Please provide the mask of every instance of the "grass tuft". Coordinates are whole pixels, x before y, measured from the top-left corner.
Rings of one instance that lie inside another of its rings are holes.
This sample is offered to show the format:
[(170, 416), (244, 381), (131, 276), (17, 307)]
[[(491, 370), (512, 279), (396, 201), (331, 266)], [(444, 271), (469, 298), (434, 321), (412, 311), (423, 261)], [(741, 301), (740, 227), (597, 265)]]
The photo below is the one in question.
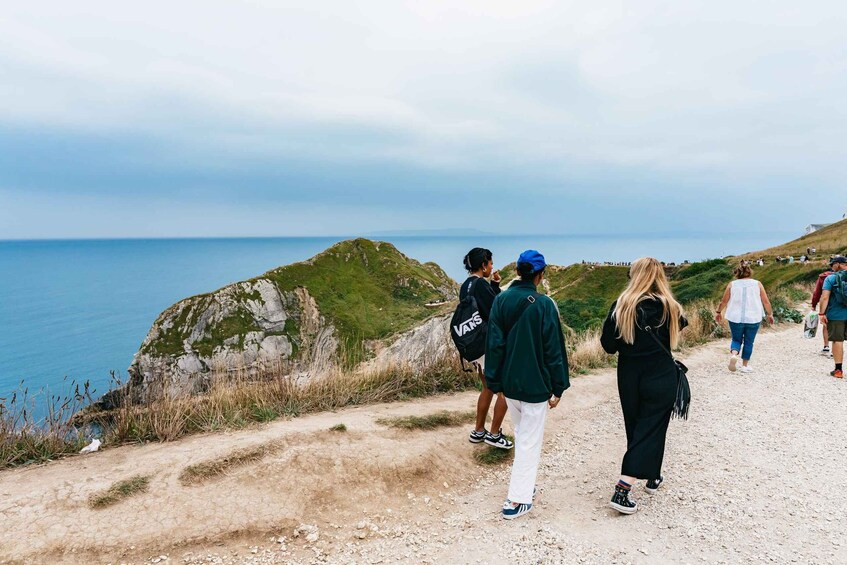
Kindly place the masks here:
[(195, 485), (217, 477), (226, 473), (235, 468), (260, 460), (276, 448), (272, 443), (258, 446), (236, 450), (221, 458), (209, 460), (186, 467), (180, 474), (179, 479), (183, 485)]
[(345, 424), (341, 423), (339, 423), (329, 428), (330, 431), (335, 432), (346, 432), (347, 428)]
[(452, 427), (475, 421), (475, 412), (453, 411), (440, 411), (435, 413), (423, 416), (409, 416), (378, 419), (376, 423), (390, 427), (407, 430), (429, 430), (444, 427)]
[[(514, 456), (514, 449), (507, 450), (489, 446), (487, 446), (483, 449), (477, 450), (474, 453), (474, 460), (481, 465), (499, 465), (511, 461)], [(514, 437), (510, 435), (506, 434), (505, 435), (510, 441), (514, 441)]]
[(89, 498), (89, 507), (93, 509), (101, 509), (115, 504), (129, 497), (147, 492), (149, 488), (150, 476), (137, 475), (128, 479), (116, 482), (108, 489), (100, 493), (93, 495)]

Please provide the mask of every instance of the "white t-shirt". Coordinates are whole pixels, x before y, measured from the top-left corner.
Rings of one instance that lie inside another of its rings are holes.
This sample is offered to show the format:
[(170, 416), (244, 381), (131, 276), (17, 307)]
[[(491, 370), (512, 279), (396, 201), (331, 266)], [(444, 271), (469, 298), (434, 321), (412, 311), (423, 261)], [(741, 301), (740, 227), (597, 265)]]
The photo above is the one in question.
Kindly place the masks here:
[(761, 323), (765, 313), (760, 291), (759, 281), (751, 278), (735, 280), (731, 284), (731, 289), (730, 298), (726, 312), (726, 319), (731, 322), (736, 323)]

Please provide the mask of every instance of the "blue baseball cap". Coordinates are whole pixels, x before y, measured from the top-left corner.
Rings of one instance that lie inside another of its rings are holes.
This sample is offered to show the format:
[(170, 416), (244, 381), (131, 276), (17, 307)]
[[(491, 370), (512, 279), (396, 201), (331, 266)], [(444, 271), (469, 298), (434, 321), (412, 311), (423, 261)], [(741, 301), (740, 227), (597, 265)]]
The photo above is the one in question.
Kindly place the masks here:
[(528, 263), (533, 266), (534, 272), (538, 272), (544, 269), (547, 265), (544, 256), (536, 250), (525, 250), (519, 257), (517, 261), (518, 264), (523, 263)]

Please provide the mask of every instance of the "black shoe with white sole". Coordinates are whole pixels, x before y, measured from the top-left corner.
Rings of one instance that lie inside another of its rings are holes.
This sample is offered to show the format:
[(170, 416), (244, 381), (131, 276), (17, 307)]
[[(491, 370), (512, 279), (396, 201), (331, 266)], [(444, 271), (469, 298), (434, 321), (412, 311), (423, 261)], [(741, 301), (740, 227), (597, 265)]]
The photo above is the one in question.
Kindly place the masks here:
[(614, 494), (609, 504), (609, 506), (623, 514), (634, 514), (637, 510), (637, 503), (630, 499), (630, 490), (619, 485), (616, 485)]
[(655, 494), (663, 482), (663, 477), (661, 476), (657, 479), (652, 479), (648, 480), (645, 486), (645, 490), (650, 494)]
[(487, 435), (490, 435), (486, 429), (480, 432), (473, 430), (470, 432), (469, 441), (472, 443), (480, 443), (484, 441)]

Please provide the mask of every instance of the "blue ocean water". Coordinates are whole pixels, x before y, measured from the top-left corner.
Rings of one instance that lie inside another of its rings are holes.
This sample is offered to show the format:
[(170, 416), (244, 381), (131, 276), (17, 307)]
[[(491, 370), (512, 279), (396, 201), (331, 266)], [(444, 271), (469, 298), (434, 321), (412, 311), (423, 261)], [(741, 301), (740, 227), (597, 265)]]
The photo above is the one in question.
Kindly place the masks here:
[[(22, 380), (31, 392), (47, 388), (52, 393), (65, 393), (64, 376), (79, 381), (90, 380), (98, 394), (106, 391), (112, 369), (124, 377), (133, 356), (159, 313), (182, 298), (216, 289), (232, 282), (253, 277), (273, 268), (313, 256), (343, 238), (301, 238), (187, 239), (44, 241), (0, 242), (0, 398), (11, 394)], [(439, 263), (454, 279), (463, 280), (462, 257), (474, 245), (492, 249), (496, 266), (513, 262), (522, 250), (533, 247), (546, 255), (549, 263), (565, 265), (585, 260), (628, 261), (649, 254), (666, 261), (698, 260), (761, 249), (792, 239), (794, 234), (777, 234), (644, 237), (559, 236), (385, 237), (412, 258)]]

